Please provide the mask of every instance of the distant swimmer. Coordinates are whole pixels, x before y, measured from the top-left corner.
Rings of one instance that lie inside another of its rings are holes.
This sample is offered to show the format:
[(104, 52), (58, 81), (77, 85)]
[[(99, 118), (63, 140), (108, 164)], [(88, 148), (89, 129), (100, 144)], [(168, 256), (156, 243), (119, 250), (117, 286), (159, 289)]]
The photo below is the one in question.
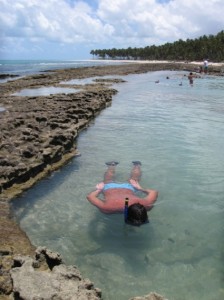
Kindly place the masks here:
[(191, 71), (188, 76), (188, 79), (191, 86), (193, 86), (193, 78), (195, 77)]
[(155, 82), (155, 83), (159, 83), (159, 80), (158, 80), (156, 81)]
[[(141, 161), (132, 161), (133, 165), (130, 176), (129, 181), (122, 183), (115, 182), (115, 169), (118, 163), (118, 162), (113, 161), (105, 163), (108, 167), (104, 175), (104, 181), (96, 185), (96, 191), (90, 192), (87, 196), (88, 201), (95, 206), (102, 212), (108, 214), (121, 213), (123, 212), (125, 216), (125, 222), (130, 224), (139, 226), (148, 222), (147, 212), (153, 208), (154, 204), (157, 199), (158, 195), (158, 191), (151, 189), (145, 189), (140, 186), (139, 181), (142, 173), (141, 170)], [(147, 195), (143, 198), (138, 197), (136, 194), (137, 190), (142, 192)], [(104, 199), (103, 200), (98, 197), (101, 193)]]

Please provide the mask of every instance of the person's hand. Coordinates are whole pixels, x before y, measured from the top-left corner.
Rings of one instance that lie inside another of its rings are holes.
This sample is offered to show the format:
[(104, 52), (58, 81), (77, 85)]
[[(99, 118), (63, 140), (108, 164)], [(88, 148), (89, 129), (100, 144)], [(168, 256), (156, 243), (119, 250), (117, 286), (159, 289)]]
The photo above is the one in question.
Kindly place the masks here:
[(96, 189), (101, 190), (103, 190), (104, 186), (104, 182), (101, 182), (96, 185)]
[(142, 188), (139, 183), (139, 182), (133, 179), (130, 179), (130, 182), (133, 187), (139, 190), (142, 190)]

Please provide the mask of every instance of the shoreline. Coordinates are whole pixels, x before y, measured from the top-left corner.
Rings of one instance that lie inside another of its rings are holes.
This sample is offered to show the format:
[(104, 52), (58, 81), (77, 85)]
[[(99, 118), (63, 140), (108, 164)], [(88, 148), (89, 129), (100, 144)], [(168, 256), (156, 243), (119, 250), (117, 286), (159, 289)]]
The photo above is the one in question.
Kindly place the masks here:
[[(90, 62), (94, 61), (105, 62), (113, 62), (126, 63), (130, 63), (149, 64), (171, 64), (169, 63), (176, 64), (185, 64), (200, 65), (198, 66), (203, 65), (203, 60), (202, 62), (196, 61), (188, 61), (190, 62), (182, 61), (177, 61), (159, 60), (128, 60), (106, 59), (94, 59), (90, 60), (80, 60), (82, 61), (86, 61)], [(224, 62), (209, 62), (209, 66), (224, 67)]]
[[(15, 256), (19, 254), (34, 256), (36, 248), (32, 245), (27, 236), (20, 228), (11, 215), (10, 210), (10, 201), (16, 201), (16, 196), (32, 186), (37, 182), (65, 164), (75, 156), (79, 154), (75, 144), (80, 132), (88, 127), (91, 121), (99, 115), (101, 111), (111, 105), (113, 97), (117, 92), (112, 86), (113, 80), (104, 80), (92, 84), (88, 84), (84, 88), (77, 85), (68, 85), (74, 88), (83, 88), (81, 92), (70, 94), (59, 94), (44, 96), (12, 96), (11, 94), (26, 88), (53, 87), (67, 87), (62, 81), (98, 76), (113, 75), (115, 80), (117, 75), (139, 74), (152, 71), (164, 70), (195, 71), (195, 64), (163, 62), (149, 63), (131, 63), (126, 64), (88, 67), (50, 71), (40, 74), (28, 76), (1, 84), (2, 92), (0, 99), (1, 106), (5, 107), (5, 111), (0, 112), (1, 122), (1, 134), (0, 163), (1, 172), (0, 181), (0, 228), (1, 232), (0, 241), (0, 263), (1, 267), (0, 282), (0, 290), (4, 296), (10, 295), (13, 289), (10, 272), (13, 268)], [(209, 74), (221, 75), (222, 66), (209, 67)]]

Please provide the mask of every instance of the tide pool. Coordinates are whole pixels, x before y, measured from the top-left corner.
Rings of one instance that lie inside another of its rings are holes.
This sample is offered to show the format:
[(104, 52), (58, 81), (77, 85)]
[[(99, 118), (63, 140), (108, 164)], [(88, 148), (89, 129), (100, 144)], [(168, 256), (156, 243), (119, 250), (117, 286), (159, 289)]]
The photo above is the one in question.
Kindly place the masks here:
[(42, 88), (30, 89), (24, 89), (19, 92), (12, 94), (14, 96), (46, 96), (52, 94), (58, 94), (62, 93), (66, 94), (73, 93), (77, 93), (81, 90), (79, 89), (72, 88), (56, 87), (40, 87)]
[[(112, 105), (101, 113), (86, 131), (82, 132), (78, 140), (78, 149), (82, 156), (73, 159), (70, 163), (36, 185), (13, 202), (13, 210), (22, 228), (27, 234), (34, 245), (45, 246), (60, 253), (67, 264), (77, 265), (83, 276), (88, 278), (103, 290), (103, 300), (126, 300), (134, 296), (147, 294), (152, 290), (171, 300), (224, 300), (223, 275), (223, 222), (224, 162), (223, 155), (224, 109), (223, 98), (224, 78), (208, 76), (196, 79), (192, 88), (184, 72), (161, 71), (137, 75), (121, 76), (127, 82), (113, 85), (119, 92), (113, 99)], [(101, 213), (86, 200), (86, 196), (102, 178), (106, 167), (105, 161), (116, 160), (120, 162), (117, 168), (117, 181), (125, 181), (129, 176), (132, 160), (141, 160), (143, 173), (141, 184), (144, 188), (158, 189), (159, 197), (154, 208), (149, 214), (150, 223), (139, 228), (124, 225), (123, 215), (105, 215)]]

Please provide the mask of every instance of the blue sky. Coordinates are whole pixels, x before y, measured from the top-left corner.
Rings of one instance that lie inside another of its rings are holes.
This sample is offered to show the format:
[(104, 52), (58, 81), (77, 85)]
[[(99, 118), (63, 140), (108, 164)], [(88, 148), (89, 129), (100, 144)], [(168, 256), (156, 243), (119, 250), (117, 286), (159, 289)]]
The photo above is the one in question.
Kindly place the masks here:
[(0, 0), (0, 59), (61, 59), (65, 60), (78, 59), (91, 59), (90, 50), (95, 49), (142, 47), (153, 45), (159, 45), (181, 39), (195, 38), (204, 35), (215, 34), (224, 29), (224, 20), (223, 16), (224, 6), (224, 0), (107, 0), (84, 0), (80, 1), (74, 0)]

